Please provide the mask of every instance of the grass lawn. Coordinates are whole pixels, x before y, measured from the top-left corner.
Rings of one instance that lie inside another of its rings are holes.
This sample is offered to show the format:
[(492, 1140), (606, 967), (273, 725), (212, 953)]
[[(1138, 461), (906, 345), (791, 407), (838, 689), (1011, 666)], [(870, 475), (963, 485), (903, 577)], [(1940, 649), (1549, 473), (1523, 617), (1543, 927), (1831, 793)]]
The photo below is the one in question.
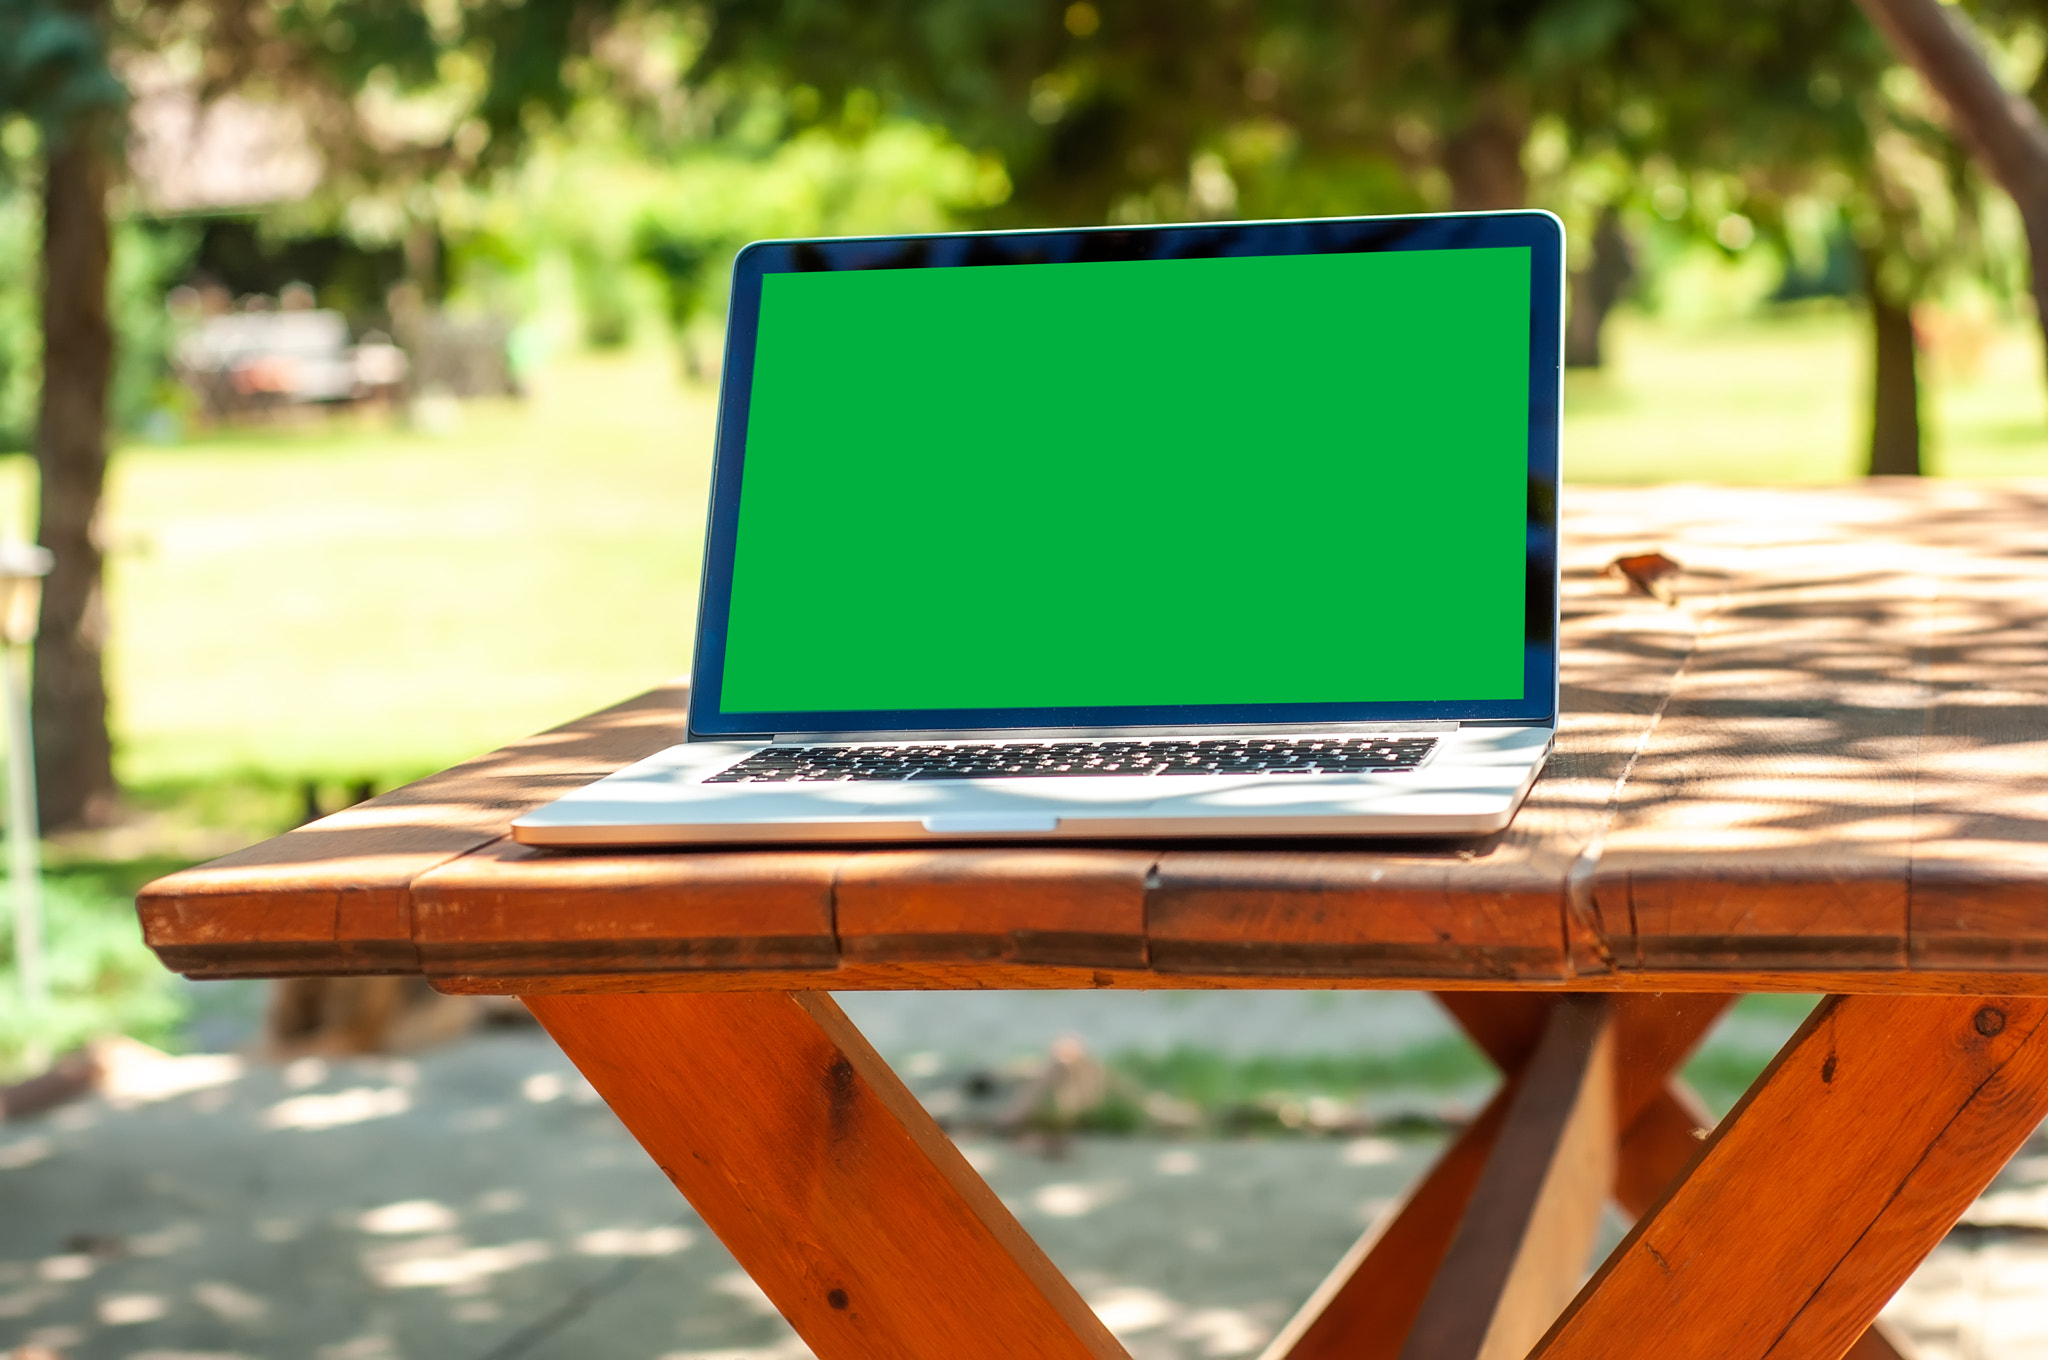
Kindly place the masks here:
[[(1854, 313), (1832, 309), (1680, 328), (1623, 313), (1610, 324), (1608, 367), (1598, 372), (1567, 375), (1563, 462), (1568, 480), (1587, 482), (1834, 482), (1861, 475), (1866, 456), (1869, 362), (1865, 322)], [(1976, 477), (2048, 475), (2048, 403), (2038, 330), (2030, 326), (1970, 326), (1954, 323), (1937, 330), (1924, 366), (1922, 418), (1927, 465), (1937, 475)]]
[(239, 430), (168, 448), (128, 447), (117, 458), (108, 502), (110, 666), (123, 781), (142, 794), (203, 798), (203, 786), (370, 780), (385, 788), (688, 670), (713, 415), (708, 393), (682, 387), (663, 354), (564, 363), (524, 402), (475, 403), (438, 435), (370, 421), (290, 430)]

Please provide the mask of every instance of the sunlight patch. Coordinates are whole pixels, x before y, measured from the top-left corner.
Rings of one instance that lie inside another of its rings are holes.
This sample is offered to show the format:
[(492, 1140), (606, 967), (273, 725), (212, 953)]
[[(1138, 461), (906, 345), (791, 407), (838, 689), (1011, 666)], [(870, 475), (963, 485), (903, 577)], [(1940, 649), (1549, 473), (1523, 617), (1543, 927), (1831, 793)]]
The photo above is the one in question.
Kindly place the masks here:
[(1197, 1354), (1207, 1357), (1232, 1357), (1251, 1354), (1261, 1349), (1273, 1334), (1270, 1328), (1246, 1311), (1226, 1308), (1190, 1309), (1157, 1291), (1137, 1286), (1119, 1286), (1089, 1296), (1087, 1301), (1105, 1327), (1120, 1338), (1160, 1329), (1175, 1340), (1193, 1343)]
[(1084, 1216), (1122, 1197), (1126, 1188), (1121, 1181), (1091, 1183), (1073, 1182), (1059, 1182), (1040, 1187), (1031, 1194), (1030, 1203), (1035, 1210), (1050, 1217), (1069, 1218)]
[(378, 1235), (401, 1235), (449, 1231), (458, 1224), (458, 1215), (449, 1207), (434, 1200), (417, 1199), (397, 1202), (367, 1211), (357, 1217), (356, 1226), (362, 1232)]
[(798, 1338), (793, 1337), (784, 1342), (765, 1347), (731, 1348), (674, 1352), (662, 1356), (658, 1360), (814, 1360), (814, 1353)]
[(1389, 1164), (1399, 1160), (1401, 1152), (1400, 1146), (1391, 1140), (1377, 1137), (1366, 1137), (1353, 1140), (1344, 1146), (1341, 1158), (1343, 1164), (1350, 1166), (1373, 1166)]
[(170, 1055), (136, 1040), (121, 1038), (101, 1041), (94, 1045), (94, 1056), (101, 1068), (99, 1091), (116, 1107), (155, 1102), (235, 1083), (245, 1074), (244, 1060), (233, 1054)]
[(1157, 1291), (1137, 1286), (1126, 1286), (1112, 1289), (1089, 1299), (1089, 1304), (1105, 1327), (1120, 1337), (1162, 1327), (1182, 1313), (1181, 1306)]
[(403, 1088), (393, 1086), (380, 1088), (356, 1087), (332, 1094), (300, 1096), (286, 1099), (266, 1111), (262, 1120), (264, 1127), (276, 1130), (325, 1130), (403, 1114), (411, 1107), (411, 1096)]
[(123, 1326), (155, 1321), (165, 1316), (170, 1309), (162, 1295), (151, 1293), (125, 1293), (104, 1296), (97, 1305), (96, 1312), (99, 1321), (105, 1326)]
[(637, 1229), (621, 1227), (595, 1230), (581, 1234), (574, 1241), (575, 1250), (581, 1255), (607, 1257), (648, 1257), (672, 1255), (687, 1249), (695, 1240), (694, 1234), (687, 1229), (673, 1226)]
[(46, 1159), (53, 1152), (53, 1145), (48, 1138), (38, 1136), (20, 1139), (0, 1146), (0, 1170), (14, 1170), (28, 1167)]
[(389, 1289), (440, 1288), (458, 1292), (482, 1287), (490, 1278), (548, 1259), (551, 1254), (546, 1244), (533, 1239), (488, 1247), (469, 1247), (458, 1237), (429, 1238), (365, 1254), (363, 1266), (378, 1284)]
[(225, 1322), (245, 1325), (260, 1322), (269, 1314), (269, 1305), (265, 1300), (234, 1285), (223, 1281), (204, 1281), (193, 1288), (193, 1298), (199, 1305)]

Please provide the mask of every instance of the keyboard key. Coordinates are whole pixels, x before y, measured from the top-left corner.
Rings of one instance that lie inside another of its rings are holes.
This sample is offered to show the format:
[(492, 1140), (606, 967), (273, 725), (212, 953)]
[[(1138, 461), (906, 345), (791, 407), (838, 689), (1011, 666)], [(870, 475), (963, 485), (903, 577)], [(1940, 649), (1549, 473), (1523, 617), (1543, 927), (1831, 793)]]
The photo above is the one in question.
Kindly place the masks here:
[(866, 782), (945, 779), (973, 779), (1394, 773), (1417, 768), (1436, 746), (1436, 737), (1324, 737), (1292, 739), (1236, 738), (946, 744), (769, 747), (706, 779), (706, 783)]

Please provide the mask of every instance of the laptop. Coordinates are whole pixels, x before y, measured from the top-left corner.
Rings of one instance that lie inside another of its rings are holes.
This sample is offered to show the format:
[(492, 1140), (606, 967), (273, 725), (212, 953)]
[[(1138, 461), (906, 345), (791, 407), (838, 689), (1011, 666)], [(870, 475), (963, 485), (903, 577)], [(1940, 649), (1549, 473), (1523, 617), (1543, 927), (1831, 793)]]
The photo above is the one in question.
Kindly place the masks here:
[(679, 743), (517, 819), (513, 836), (534, 846), (1479, 835), (1505, 828), (1551, 750), (1557, 711), (1557, 565), (1564, 232), (1549, 213), (1519, 212), (761, 242), (740, 252), (734, 275), (687, 732)]

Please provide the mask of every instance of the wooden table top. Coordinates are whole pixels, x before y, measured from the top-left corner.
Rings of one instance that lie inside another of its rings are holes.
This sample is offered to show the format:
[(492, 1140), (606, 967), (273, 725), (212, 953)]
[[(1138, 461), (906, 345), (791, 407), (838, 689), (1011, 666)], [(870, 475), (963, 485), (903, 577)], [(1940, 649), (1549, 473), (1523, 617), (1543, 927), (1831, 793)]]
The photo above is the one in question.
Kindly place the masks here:
[[(196, 977), (423, 972), (446, 991), (526, 991), (916, 987), (1329, 986), (2048, 993), (2048, 486), (1897, 480), (1830, 489), (1567, 488), (1562, 721), (1556, 754), (1510, 829), (1455, 842), (1297, 842), (556, 853), (513, 845), (505, 829), (524, 810), (681, 738), (685, 688), (675, 683), (146, 888), (138, 900), (146, 938), (168, 966)], [(1619, 554), (1659, 548), (1683, 565), (1668, 606), (1603, 570)]]

